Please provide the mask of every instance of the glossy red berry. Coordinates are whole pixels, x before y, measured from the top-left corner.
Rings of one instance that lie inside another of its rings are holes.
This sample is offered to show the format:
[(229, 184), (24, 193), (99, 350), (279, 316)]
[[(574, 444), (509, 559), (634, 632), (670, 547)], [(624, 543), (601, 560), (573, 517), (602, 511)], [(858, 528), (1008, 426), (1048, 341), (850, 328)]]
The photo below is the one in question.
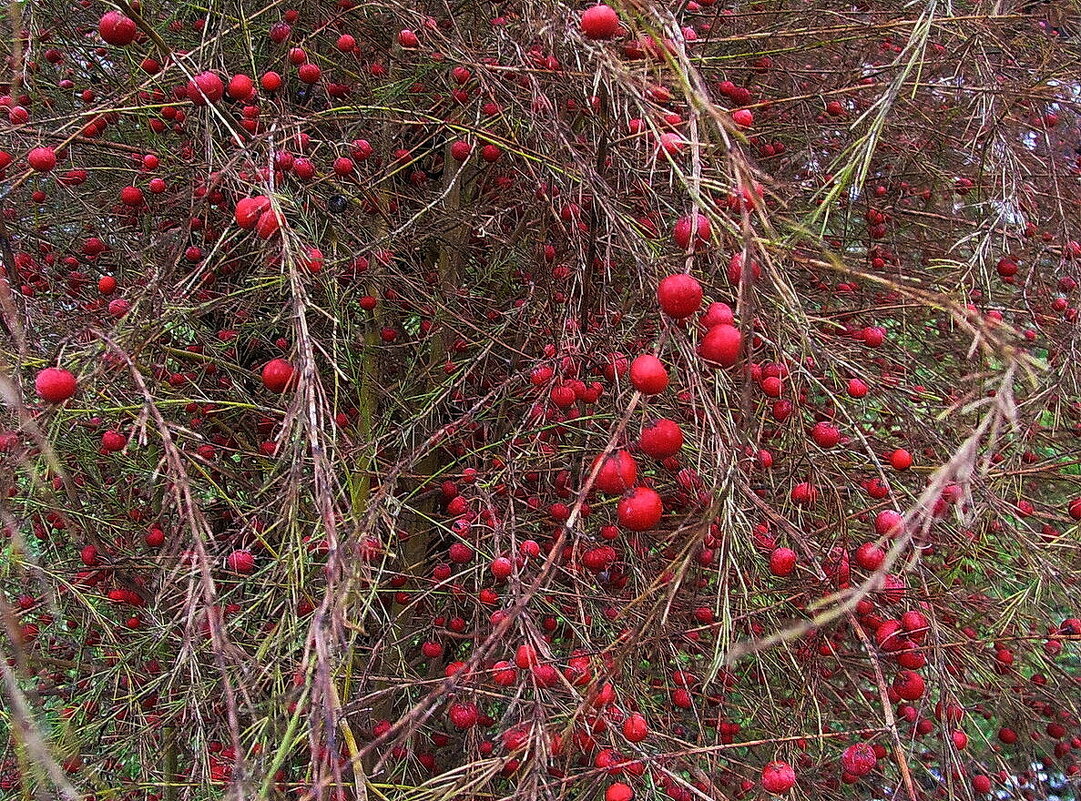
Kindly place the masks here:
[(797, 560), (797, 555), (792, 549), (786, 548), (776, 548), (770, 553), (769, 562), (770, 571), (774, 576), (783, 577), (789, 576), (794, 572)]
[(763, 789), (772, 794), (781, 794), (786, 793), (794, 787), (796, 782), (796, 776), (793, 767), (785, 761), (772, 761), (763, 768), (761, 781)]
[(640, 713), (635, 712), (627, 716), (623, 723), (622, 729), (624, 737), (631, 742), (641, 742), (648, 736), (649, 732), (648, 724), (644, 716)]
[(663, 512), (663, 505), (660, 497), (656, 491), (647, 487), (639, 486), (620, 500), (617, 509), (617, 514), (620, 524), (627, 529), (634, 531), (647, 531), (653, 529), (661, 519)]
[(38, 372), (35, 381), (35, 389), (39, 397), (50, 403), (60, 403), (70, 398), (76, 393), (77, 383), (74, 375), (65, 369), (54, 367), (50, 367)]
[(618, 14), (609, 6), (603, 4), (599, 4), (585, 10), (581, 16), (580, 26), (583, 33), (590, 39), (599, 40), (612, 38), (618, 32), (620, 25)]
[(255, 559), (252, 553), (247, 550), (235, 550), (228, 555), (227, 560), (227, 565), (229, 569), (242, 574), (247, 574), (252, 572), (255, 567)]
[(637, 464), (633, 456), (627, 450), (617, 450), (607, 456), (598, 456), (594, 463), (594, 468), (598, 460), (605, 459), (594, 481), (594, 485), (599, 491), (612, 495), (619, 495), (634, 485), (637, 480)]
[(262, 382), (267, 389), (276, 393), (281, 393), (290, 385), (294, 378), (295, 372), (294, 367), (286, 359), (276, 358), (267, 363), (262, 369)]
[(684, 441), (683, 432), (679, 424), (669, 419), (661, 418), (643, 427), (639, 440), (639, 445), (643, 452), (656, 459), (664, 459), (675, 455), (681, 450)]
[(105, 13), (99, 20), (98, 29), (99, 34), (106, 43), (116, 46), (125, 46), (131, 44), (135, 39), (137, 27), (135, 21), (118, 11), (112, 10)]
[(742, 348), (742, 336), (739, 330), (732, 325), (720, 324), (710, 328), (699, 344), (698, 353), (706, 362), (723, 367), (732, 367), (739, 359)]
[(632, 387), (646, 395), (655, 395), (667, 389), (669, 379), (667, 370), (659, 359), (651, 354), (642, 354), (633, 361), (630, 368), (630, 378)]
[(857, 743), (847, 747), (842, 754), (841, 761), (843, 772), (858, 777), (866, 775), (876, 767), (877, 761), (874, 749), (869, 743)]
[(701, 284), (692, 275), (682, 273), (667, 276), (658, 283), (657, 296), (660, 307), (665, 314), (676, 319), (686, 318), (697, 312), (701, 305), (703, 297), (703, 290)]
[(48, 172), (55, 168), (57, 162), (57, 158), (53, 148), (42, 146), (34, 148), (28, 153), (27, 160), (31, 168), (38, 172)]

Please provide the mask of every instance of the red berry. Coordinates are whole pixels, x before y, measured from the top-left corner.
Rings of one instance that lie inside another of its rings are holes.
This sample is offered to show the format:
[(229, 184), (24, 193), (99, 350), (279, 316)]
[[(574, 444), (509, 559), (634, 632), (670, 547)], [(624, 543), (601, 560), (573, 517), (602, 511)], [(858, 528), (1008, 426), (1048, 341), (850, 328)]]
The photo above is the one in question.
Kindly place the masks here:
[(451, 144), (450, 151), (452, 158), (457, 161), (465, 161), (471, 153), (472, 147), (469, 142), (462, 140), (457, 140)]
[(646, 395), (656, 395), (663, 391), (667, 388), (669, 380), (667, 371), (660, 359), (650, 354), (642, 354), (633, 361), (630, 368), (630, 378), (632, 386), (639, 391)]
[(39, 172), (46, 172), (50, 171), (56, 166), (57, 160), (54, 150), (49, 147), (42, 146), (32, 149), (28, 154), (27, 160), (32, 169)]
[(893, 687), (899, 697), (905, 700), (913, 701), (922, 697), (925, 691), (926, 686), (922, 677), (913, 671), (909, 670), (903, 670), (896, 677), (893, 683)]
[(278, 73), (274, 71), (266, 71), (260, 78), (260, 86), (264, 91), (271, 92), (275, 92), (281, 89), (283, 82), (282, 76)]
[(276, 393), (282, 393), (290, 384), (294, 377), (295, 369), (286, 359), (276, 358), (267, 363), (262, 370), (262, 382), (267, 389)]
[(187, 85), (187, 95), (194, 105), (201, 106), (218, 102), (224, 95), (225, 87), (220, 77), (215, 72), (205, 71), (194, 76)]
[(239, 101), (246, 101), (251, 99), (255, 94), (254, 80), (241, 72), (232, 76), (228, 84), (226, 91), (230, 98)]
[(865, 542), (858, 547), (855, 553), (855, 559), (858, 565), (865, 570), (872, 571), (877, 570), (883, 563), (885, 559), (886, 553), (883, 549), (872, 542)]
[(805, 506), (814, 503), (817, 498), (817, 489), (809, 482), (802, 482), (795, 485), (792, 490), (790, 496), (794, 503)]
[(235, 572), (245, 574), (250, 573), (254, 570), (255, 564), (255, 559), (251, 552), (247, 550), (235, 550), (227, 556), (227, 566)]
[(874, 526), (876, 533), (880, 536), (899, 536), (904, 530), (905, 522), (904, 518), (898, 511), (887, 509), (879, 512), (875, 517)]
[(617, 450), (606, 457), (598, 456), (594, 462), (593, 467), (603, 457), (604, 462), (594, 481), (594, 486), (602, 492), (613, 495), (621, 494), (634, 485), (637, 479), (637, 464), (633, 456), (627, 450)]
[(771, 553), (769, 559), (769, 564), (771, 573), (776, 576), (783, 577), (791, 575), (794, 571), (796, 565), (797, 559), (796, 553), (791, 549), (787, 548), (776, 548)]
[(98, 29), (99, 34), (106, 43), (116, 46), (125, 46), (130, 44), (134, 41), (136, 33), (136, 26), (135, 22), (120, 12), (113, 10), (105, 13), (99, 20)]
[(121, 189), (120, 195), (120, 199), (123, 204), (128, 206), (135, 207), (142, 205), (143, 201), (143, 193), (138, 187), (132, 186), (128, 186)]
[(270, 199), (264, 195), (260, 195), (253, 197), (243, 198), (238, 201), (235, 208), (235, 221), (241, 228), (248, 229), (255, 228), (262, 213), (270, 208)]
[(874, 749), (869, 743), (857, 743), (847, 747), (842, 754), (841, 762), (844, 772), (857, 777), (864, 776), (875, 768), (877, 761)]
[[(709, 242), (712, 232), (710, 220), (705, 215), (697, 214), (693, 217), (685, 216), (678, 219), (673, 228), (673, 240), (681, 250), (695, 249)], [(695, 241), (692, 247), (692, 235)]]
[(753, 125), (754, 120), (753, 113), (747, 109), (739, 109), (732, 114), (733, 121), (740, 127), (749, 127)]
[(653, 490), (647, 487), (638, 486), (631, 493), (620, 500), (617, 509), (617, 516), (621, 525), (633, 531), (647, 531), (653, 529), (660, 520), (663, 513), (663, 506), (660, 496)]
[(610, 6), (599, 4), (585, 10), (581, 15), (580, 26), (584, 35), (591, 39), (599, 40), (612, 38), (619, 30), (620, 24), (618, 15)]
[(868, 392), (868, 386), (862, 379), (854, 378), (848, 381), (846, 389), (850, 397), (855, 398), (862, 398), (866, 396)]
[(821, 421), (812, 428), (811, 435), (816, 444), (825, 449), (831, 448), (837, 445), (840, 441), (841, 435), (837, 428), (828, 422)]
[(116, 431), (111, 430), (103, 433), (101, 439), (101, 447), (103, 451), (110, 452), (120, 452), (127, 444), (128, 440), (124, 435)]
[(761, 781), (763, 789), (772, 794), (779, 794), (789, 792), (796, 783), (795, 772), (791, 765), (782, 761), (774, 761), (769, 763), (763, 768)]
[(35, 380), (35, 388), (38, 395), (48, 403), (60, 403), (70, 398), (76, 393), (77, 383), (74, 375), (65, 369), (54, 367), (48, 367), (39, 372)]
[(699, 343), (698, 353), (707, 362), (725, 367), (730, 367), (737, 363), (740, 356), (742, 347), (742, 336), (739, 330), (732, 325), (724, 324), (712, 326)]
[(647, 722), (644, 716), (639, 713), (633, 713), (624, 720), (622, 729), (623, 733), (627, 740), (637, 743), (642, 741), (648, 736), (649, 730)]
[(698, 320), (707, 330), (717, 325), (725, 324), (726, 325), (734, 325), (734, 315), (732, 310), (727, 304), (719, 302), (714, 302), (709, 305), (706, 311)]
[(703, 297), (703, 290), (701, 284), (691, 275), (681, 273), (668, 276), (661, 280), (657, 289), (657, 298), (662, 311), (668, 316), (679, 319), (691, 316), (700, 308)]
[(475, 704), (469, 703), (455, 703), (450, 706), (448, 713), (448, 717), (450, 721), (456, 728), (464, 730), (472, 727), (476, 725), (479, 717), (478, 710)]
[(651, 423), (643, 428), (639, 440), (639, 444), (643, 452), (656, 459), (664, 459), (675, 455), (681, 450), (683, 443), (683, 432), (679, 425), (671, 420), (663, 418)]
[(906, 470), (912, 465), (913, 461), (911, 454), (907, 450), (901, 449), (896, 449), (890, 454), (889, 459), (891, 465), (895, 470), (902, 471)]

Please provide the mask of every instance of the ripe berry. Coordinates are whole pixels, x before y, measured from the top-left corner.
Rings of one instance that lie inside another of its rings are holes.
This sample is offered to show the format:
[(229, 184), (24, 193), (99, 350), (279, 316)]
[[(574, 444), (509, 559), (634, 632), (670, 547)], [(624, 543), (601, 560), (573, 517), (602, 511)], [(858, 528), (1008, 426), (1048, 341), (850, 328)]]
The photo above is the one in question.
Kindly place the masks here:
[(660, 359), (650, 354), (642, 354), (633, 361), (630, 368), (630, 379), (634, 388), (646, 395), (656, 395), (663, 391), (667, 388), (669, 380), (667, 371)]
[(618, 31), (620, 26), (618, 14), (609, 6), (603, 4), (599, 4), (585, 10), (581, 15), (580, 26), (584, 35), (593, 40), (600, 40), (612, 38)]
[(730, 367), (737, 363), (740, 356), (742, 347), (742, 336), (739, 330), (732, 325), (720, 324), (712, 327), (701, 340), (698, 347), (698, 353), (707, 362), (724, 367)]
[(644, 427), (640, 435), (639, 444), (643, 452), (656, 459), (664, 459), (676, 455), (683, 446), (683, 431), (677, 423), (669, 419), (661, 418)]
[(824, 449), (828, 449), (837, 445), (840, 441), (841, 435), (837, 428), (828, 422), (822, 421), (814, 426), (811, 431), (811, 436), (815, 443)]
[(42, 146), (32, 149), (28, 154), (27, 159), (30, 166), (33, 170), (40, 172), (46, 172), (50, 171), (56, 166), (57, 160), (54, 150), (49, 147)]
[(727, 304), (720, 302), (714, 302), (709, 305), (706, 311), (699, 319), (700, 324), (708, 330), (714, 326), (723, 324), (728, 325), (734, 325), (734, 315), (732, 310)]
[(815, 502), (817, 498), (817, 490), (810, 482), (801, 482), (793, 487), (791, 494), (791, 498), (797, 505), (809, 505)]
[(254, 97), (255, 93), (254, 81), (247, 75), (239, 73), (231, 77), (226, 90), (230, 98), (239, 101), (247, 101)]
[(457, 140), (451, 144), (450, 151), (452, 158), (457, 161), (465, 161), (471, 153), (472, 147), (469, 142), (462, 140)]
[(732, 114), (733, 121), (740, 127), (749, 127), (753, 125), (754, 121), (753, 113), (747, 109), (739, 109)]
[(120, 12), (114, 10), (105, 13), (99, 20), (98, 31), (100, 36), (106, 43), (116, 46), (125, 46), (130, 44), (134, 41), (136, 33), (136, 26), (135, 22)]
[(870, 571), (876, 570), (881, 566), (885, 559), (886, 554), (884, 550), (872, 542), (865, 542), (858, 547), (855, 553), (855, 559), (857, 563), (862, 569)]
[(681, 273), (668, 276), (661, 280), (657, 289), (657, 298), (662, 311), (668, 316), (679, 319), (691, 316), (700, 308), (703, 296), (703, 290), (701, 284), (691, 275)]
[(903, 532), (905, 524), (904, 518), (898, 511), (888, 509), (881, 511), (877, 514), (874, 523), (875, 532), (880, 536), (898, 536)]
[(121, 189), (120, 195), (120, 199), (123, 204), (128, 206), (135, 207), (142, 205), (143, 201), (143, 193), (138, 187), (132, 186), (128, 186)]
[(622, 728), (623, 733), (627, 740), (637, 743), (642, 741), (648, 736), (649, 730), (647, 722), (644, 716), (639, 713), (633, 713), (625, 719)]
[(35, 380), (35, 389), (40, 398), (50, 403), (60, 403), (72, 397), (76, 393), (77, 385), (74, 375), (65, 369), (53, 367), (48, 367), (39, 372)]
[(640, 486), (634, 489), (631, 493), (620, 500), (617, 509), (617, 516), (621, 525), (633, 531), (647, 531), (653, 529), (660, 520), (663, 513), (663, 506), (660, 496), (651, 488)]
[[(685, 216), (678, 219), (673, 228), (673, 239), (676, 245), (683, 251), (690, 249), (697, 250), (700, 246), (709, 242), (712, 234), (711, 223), (707, 217), (697, 213), (692, 221), (692, 216)], [(692, 234), (694, 239), (694, 244), (692, 247)]]
[(116, 431), (111, 430), (103, 433), (101, 439), (101, 447), (104, 452), (120, 452), (127, 444), (128, 440), (124, 435)]
[(844, 772), (857, 777), (864, 776), (875, 768), (877, 760), (873, 746), (866, 743), (857, 743), (847, 747), (842, 754), (841, 762)]
[(464, 730), (472, 727), (476, 725), (479, 717), (478, 710), (475, 704), (469, 703), (455, 703), (450, 706), (448, 713), (448, 717), (450, 721), (456, 728)]
[(255, 565), (255, 559), (249, 550), (236, 550), (229, 554), (227, 558), (227, 566), (232, 570), (238, 573), (245, 574), (251, 573), (254, 569)]
[(922, 677), (913, 671), (909, 670), (903, 670), (894, 678), (893, 687), (899, 697), (905, 700), (913, 701), (922, 697), (925, 691), (926, 686)]
[(786, 548), (776, 548), (771, 553), (769, 559), (770, 572), (774, 575), (780, 577), (790, 576), (794, 571), (797, 559), (796, 553), (792, 549)]
[(283, 82), (282, 76), (278, 73), (274, 71), (266, 71), (260, 78), (260, 86), (264, 91), (271, 92), (275, 92), (281, 89)]
[(891, 465), (895, 470), (902, 471), (906, 470), (912, 465), (913, 461), (911, 454), (907, 450), (901, 449), (896, 449), (890, 454), (889, 459)]
[(856, 378), (848, 380), (846, 390), (850, 397), (855, 398), (862, 398), (866, 396), (868, 392), (868, 386), (863, 380)]
[(224, 95), (225, 87), (220, 77), (214, 72), (206, 71), (194, 76), (187, 85), (187, 94), (193, 105), (200, 106), (218, 102)]
[(785, 793), (792, 789), (796, 782), (795, 772), (791, 765), (782, 761), (774, 761), (769, 763), (763, 768), (761, 781), (763, 789), (770, 793), (775, 794)]
[(267, 362), (262, 371), (262, 382), (267, 389), (276, 393), (282, 393), (290, 384), (294, 377), (295, 371), (292, 365), (284, 359), (277, 358)]
[(248, 229), (255, 228), (262, 213), (270, 208), (270, 199), (263, 194), (255, 197), (243, 198), (237, 202), (235, 210), (235, 221), (241, 228)]
[(598, 460), (604, 457), (604, 462), (594, 481), (594, 486), (602, 492), (613, 495), (619, 495), (634, 485), (637, 479), (637, 464), (633, 456), (625, 450), (617, 450), (606, 457), (598, 456), (593, 464), (594, 468)]

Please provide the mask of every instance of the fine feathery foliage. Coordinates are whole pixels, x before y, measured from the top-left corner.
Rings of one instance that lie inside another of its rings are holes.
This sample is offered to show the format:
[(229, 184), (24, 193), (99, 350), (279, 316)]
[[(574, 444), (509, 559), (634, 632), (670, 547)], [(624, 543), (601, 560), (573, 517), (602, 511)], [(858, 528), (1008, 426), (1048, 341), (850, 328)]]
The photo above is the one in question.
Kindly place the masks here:
[(624, 1), (594, 7), (528, 0), (452, 3), (8, 0), (0, 29), (6, 59), (0, 69), (0, 619), (0, 798), (159, 801), (242, 799), (701, 801), (786, 795), (806, 799), (1077, 798), (1081, 764), (1081, 291), (1081, 15), (1074, 0), (752, 0)]

